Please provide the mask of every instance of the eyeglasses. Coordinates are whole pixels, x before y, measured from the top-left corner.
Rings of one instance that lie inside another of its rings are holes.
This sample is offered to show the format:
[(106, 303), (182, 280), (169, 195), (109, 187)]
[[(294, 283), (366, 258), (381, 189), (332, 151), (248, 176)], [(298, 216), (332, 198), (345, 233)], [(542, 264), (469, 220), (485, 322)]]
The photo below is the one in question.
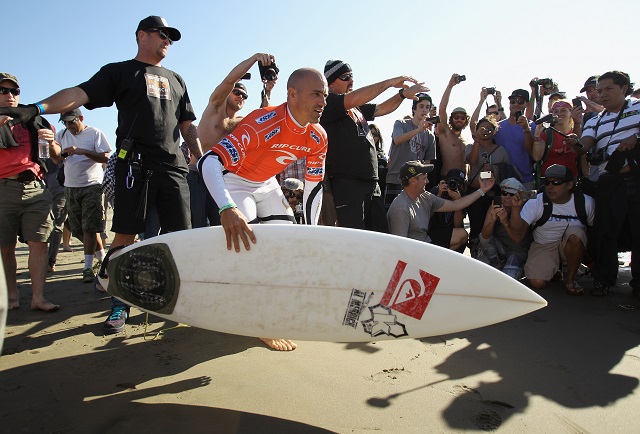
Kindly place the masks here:
[(511, 193), (504, 190), (501, 190), (501, 195), (504, 196), (508, 196), (512, 197), (516, 194), (515, 193)]
[(244, 100), (248, 99), (248, 95), (240, 91), (240, 90), (235, 89), (231, 92), (236, 96), (241, 96), (243, 100)]
[(60, 122), (66, 126), (67, 125), (74, 124), (78, 119), (78, 117), (73, 118), (75, 119), (69, 121), (61, 120)]
[(15, 96), (21, 95), (20, 94), (20, 88), (14, 88), (0, 87), (0, 94), (5, 95), (10, 93)]
[(344, 74), (341, 76), (337, 78), (340, 80), (346, 82), (352, 79), (353, 78), (353, 74), (351, 73), (347, 73), (349, 74)]
[(568, 182), (567, 180), (549, 180), (545, 179), (544, 181), (544, 185), (547, 186), (551, 185), (558, 186)]
[(477, 129), (479, 130), (488, 132), (492, 132), (496, 129), (493, 127), (484, 127), (482, 126)]
[(173, 42), (166, 31), (156, 28), (152, 28), (145, 31), (149, 33), (152, 32), (157, 32), (163, 40), (168, 40), (170, 45), (174, 44), (173, 43)]
[(509, 100), (511, 104), (517, 104), (521, 105), (526, 103), (526, 100), (523, 98), (510, 98)]

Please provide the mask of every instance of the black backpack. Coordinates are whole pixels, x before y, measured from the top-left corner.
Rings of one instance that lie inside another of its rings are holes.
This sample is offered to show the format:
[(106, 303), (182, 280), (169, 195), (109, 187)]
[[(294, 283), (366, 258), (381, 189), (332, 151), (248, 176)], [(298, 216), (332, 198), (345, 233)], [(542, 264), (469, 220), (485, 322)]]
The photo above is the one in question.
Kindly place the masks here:
[[(550, 217), (563, 218), (568, 220), (574, 216), (558, 215), (552, 214), (553, 204), (545, 192), (543, 192), (543, 214), (531, 227), (532, 230), (543, 225), (548, 221)], [(574, 189), (573, 193), (574, 199), (574, 203), (578, 219), (583, 225), (588, 226), (588, 220), (585, 203), (585, 196), (581, 191)]]

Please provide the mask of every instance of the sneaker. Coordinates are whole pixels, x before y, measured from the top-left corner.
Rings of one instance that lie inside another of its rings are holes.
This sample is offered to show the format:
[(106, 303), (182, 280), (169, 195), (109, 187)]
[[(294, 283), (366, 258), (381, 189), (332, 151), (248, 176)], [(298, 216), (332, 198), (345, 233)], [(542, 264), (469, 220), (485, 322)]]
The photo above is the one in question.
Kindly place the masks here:
[(93, 283), (95, 278), (95, 276), (93, 270), (90, 268), (85, 268), (83, 271), (83, 283)]
[(113, 334), (118, 333), (124, 330), (126, 322), (128, 318), (129, 314), (128, 308), (124, 306), (117, 306), (112, 309), (111, 313), (104, 323), (103, 326), (103, 330), (105, 334)]
[(611, 287), (600, 281), (595, 281), (594, 284), (594, 288), (590, 291), (591, 295), (598, 296), (605, 296), (610, 295), (612, 291)]

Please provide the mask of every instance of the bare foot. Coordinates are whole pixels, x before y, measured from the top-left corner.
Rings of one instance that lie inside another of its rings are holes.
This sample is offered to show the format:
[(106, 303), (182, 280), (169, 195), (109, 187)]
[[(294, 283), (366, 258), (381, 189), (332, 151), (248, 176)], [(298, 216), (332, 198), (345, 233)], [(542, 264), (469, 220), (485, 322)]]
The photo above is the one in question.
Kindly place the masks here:
[(73, 252), (73, 248), (72, 250), (71, 246), (63, 246), (63, 252)]
[(268, 346), (273, 349), (280, 351), (291, 351), (297, 348), (297, 344), (289, 340), (282, 339), (258, 338)]
[(54, 312), (59, 310), (60, 306), (49, 302), (45, 300), (41, 302), (36, 302), (32, 301), (31, 308), (33, 310), (41, 310), (47, 312)]
[(8, 302), (8, 310), (13, 310), (18, 309), (20, 308), (20, 304), (19, 299), (9, 299)]

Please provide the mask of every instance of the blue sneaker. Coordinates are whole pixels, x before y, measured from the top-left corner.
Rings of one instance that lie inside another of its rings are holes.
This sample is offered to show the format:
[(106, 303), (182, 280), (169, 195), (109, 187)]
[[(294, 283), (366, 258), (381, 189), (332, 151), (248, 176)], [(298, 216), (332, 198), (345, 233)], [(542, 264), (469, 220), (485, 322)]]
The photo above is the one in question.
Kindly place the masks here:
[(104, 323), (103, 326), (103, 330), (105, 334), (113, 334), (118, 333), (124, 330), (126, 322), (128, 318), (129, 314), (129, 309), (124, 306), (116, 306), (112, 308), (111, 313)]

